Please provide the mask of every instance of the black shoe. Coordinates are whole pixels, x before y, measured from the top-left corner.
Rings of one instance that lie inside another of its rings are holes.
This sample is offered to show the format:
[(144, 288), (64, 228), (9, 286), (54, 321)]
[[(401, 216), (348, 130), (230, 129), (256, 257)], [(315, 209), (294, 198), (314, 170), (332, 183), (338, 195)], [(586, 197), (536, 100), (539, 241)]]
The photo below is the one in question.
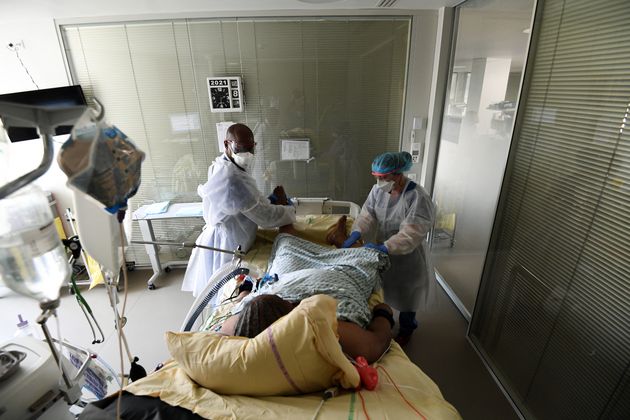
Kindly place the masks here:
[(405, 347), (409, 342), (411, 338), (411, 334), (408, 334), (404, 335), (398, 334), (395, 338), (394, 340), (402, 347)]
[(395, 341), (402, 347), (406, 346), (409, 342), (412, 336), (414, 329), (401, 328), (395, 338)]

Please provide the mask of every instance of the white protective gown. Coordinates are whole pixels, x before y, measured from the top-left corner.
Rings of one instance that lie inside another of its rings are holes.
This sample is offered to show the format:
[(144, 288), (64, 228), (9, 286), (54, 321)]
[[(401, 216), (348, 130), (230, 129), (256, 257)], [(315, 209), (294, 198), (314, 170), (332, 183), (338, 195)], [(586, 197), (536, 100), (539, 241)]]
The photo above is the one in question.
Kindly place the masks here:
[[(247, 252), (254, 242), (258, 226), (265, 228), (277, 227), (295, 222), (295, 209), (291, 206), (272, 205), (267, 198), (260, 193), (252, 176), (238, 167), (224, 154), (215, 159), (208, 171), (208, 182), (198, 186), (197, 192), (202, 197), (203, 207), (203, 216), (206, 223), (195, 244), (230, 250), (235, 250), (240, 244), (242, 251)], [(195, 297), (205, 288), (213, 272), (232, 259), (232, 254), (194, 248), (189, 261), (182, 287), (182, 291), (192, 291)]]
[(390, 255), (391, 268), (382, 274), (385, 300), (400, 311), (415, 311), (424, 301), (434, 274), (426, 242), (426, 236), (433, 225), (434, 217), (434, 206), (430, 197), (422, 187), (407, 179), (402, 195), (388, 193), (374, 186), (370, 192), (352, 229), (361, 232), (362, 239), (367, 240), (375, 237), (375, 243), (384, 243)]

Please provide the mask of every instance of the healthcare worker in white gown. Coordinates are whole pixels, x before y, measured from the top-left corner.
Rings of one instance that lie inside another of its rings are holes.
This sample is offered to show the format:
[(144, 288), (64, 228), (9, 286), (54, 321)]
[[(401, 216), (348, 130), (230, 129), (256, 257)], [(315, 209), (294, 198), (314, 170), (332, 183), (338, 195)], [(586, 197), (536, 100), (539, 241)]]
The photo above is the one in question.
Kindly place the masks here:
[[(203, 216), (206, 223), (202, 232), (196, 240), (196, 244), (234, 251), (240, 244), (242, 251), (247, 252), (255, 241), (257, 227), (269, 228), (283, 226), (295, 222), (295, 210), (293, 206), (273, 204), (258, 191), (254, 178), (247, 171), (253, 163), (255, 144), (252, 131), (245, 124), (234, 124), (227, 129), (227, 138), (224, 142), (225, 152), (214, 160), (208, 171), (208, 180), (204, 185), (199, 185), (197, 191), (203, 201)], [(198, 248), (194, 248), (184, 278), (182, 291), (192, 291), (195, 297), (205, 288), (213, 272), (232, 259), (230, 254)]]
[(380, 154), (372, 162), (372, 173), (377, 180), (352, 227), (353, 231), (342, 247), (350, 247), (360, 239), (375, 241), (363, 245), (389, 254), (392, 267), (382, 274), (386, 301), (400, 311), (399, 322), (399, 332), (396, 340), (401, 344), (405, 345), (418, 325), (415, 317), (417, 309), (427, 297), (430, 282), (434, 275), (427, 248), (426, 237), (433, 224), (434, 218), (434, 205), (428, 193), (420, 186), (402, 174), (412, 168), (412, 156), (406, 152)]

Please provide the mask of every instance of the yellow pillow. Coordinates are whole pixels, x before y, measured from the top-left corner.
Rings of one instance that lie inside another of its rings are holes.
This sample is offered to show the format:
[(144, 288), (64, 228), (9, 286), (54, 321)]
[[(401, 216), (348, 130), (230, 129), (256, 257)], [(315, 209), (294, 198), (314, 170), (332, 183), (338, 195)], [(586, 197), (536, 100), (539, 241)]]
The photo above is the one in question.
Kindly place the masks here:
[(227, 395), (237, 394), (255, 396), (292, 395), (320, 391), (337, 384), (345, 388), (355, 388), (360, 384), (357, 371), (343, 353), (338, 342), (336, 311), (336, 299), (325, 295), (317, 295), (304, 300), (291, 312), (277, 321), (253, 339), (220, 335), (216, 333), (200, 332), (166, 333), (167, 345), (172, 356), (189, 377), (200, 385), (217, 393)]

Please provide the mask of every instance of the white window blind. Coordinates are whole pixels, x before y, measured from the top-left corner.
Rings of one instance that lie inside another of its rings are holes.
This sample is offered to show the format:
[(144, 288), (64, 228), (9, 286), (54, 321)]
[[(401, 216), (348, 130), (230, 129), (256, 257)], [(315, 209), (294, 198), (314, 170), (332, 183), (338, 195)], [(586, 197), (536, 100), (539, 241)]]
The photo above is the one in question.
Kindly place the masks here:
[[(282, 184), (291, 196), (328, 197), (362, 203), (374, 181), (370, 173), (370, 161), (379, 153), (399, 149), (410, 24), (410, 19), (402, 17), (371, 18), (201, 19), (62, 26), (62, 34), (74, 81), (81, 84), (88, 97), (96, 96), (106, 106), (106, 118), (126, 133), (148, 155), (142, 167), (142, 185), (131, 205), (131, 211), (144, 204), (169, 200), (173, 202), (200, 201), (195, 189), (207, 180), (207, 168), (222, 151), (218, 145), (216, 123), (223, 121), (243, 122), (254, 130), (257, 145), (257, 161), (253, 173), (262, 192), (268, 194), (277, 185)], [(245, 111), (241, 113), (210, 113), (206, 77), (231, 76), (242, 77)], [(156, 237), (163, 240), (194, 241), (203, 224), (187, 221), (166, 221), (154, 224)], [(309, 139), (311, 161), (281, 160), (282, 140)], [(130, 258), (142, 265), (149, 262), (142, 246), (130, 246)], [(162, 247), (163, 260), (186, 258), (187, 251)], [(134, 223), (134, 237), (141, 236)]]
[(548, 0), (541, 3), (539, 36), (528, 71), (532, 74), (517, 119), (518, 128), (515, 135), (489, 255), (470, 331), (472, 339), (527, 418), (556, 419), (630, 418), (630, 139), (628, 124), (630, 97), (630, 3), (623, 1)]

